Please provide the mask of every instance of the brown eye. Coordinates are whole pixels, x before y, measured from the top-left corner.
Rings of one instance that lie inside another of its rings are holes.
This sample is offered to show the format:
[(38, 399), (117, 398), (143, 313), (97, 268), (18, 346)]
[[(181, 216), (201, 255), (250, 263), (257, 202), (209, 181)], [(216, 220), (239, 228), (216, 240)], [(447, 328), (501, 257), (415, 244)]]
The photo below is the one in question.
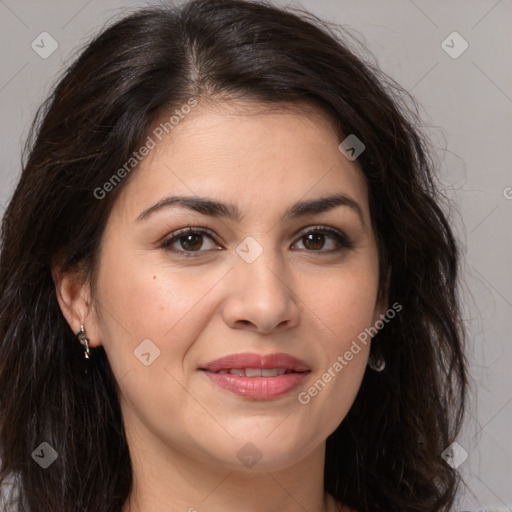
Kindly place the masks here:
[[(163, 242), (160, 247), (186, 256), (196, 256), (192, 253), (200, 253), (205, 252), (215, 247), (214, 240), (212, 236), (203, 230), (194, 230), (188, 227), (187, 229), (176, 232), (168, 239)], [(210, 247), (203, 248), (206, 242), (210, 241)]]
[(190, 233), (192, 234), (183, 235), (178, 238), (180, 242), (182, 248), (186, 250), (190, 250), (194, 251), (200, 249), (203, 243), (203, 238), (201, 234), (197, 233)]
[[(331, 253), (338, 252), (344, 249), (351, 249), (354, 247), (354, 243), (343, 233), (329, 228), (315, 228), (301, 234), (299, 239), (303, 244), (305, 249), (309, 252)], [(326, 249), (325, 248), (326, 244), (332, 246)]]
[(305, 242), (304, 243), (305, 247), (312, 250), (318, 250), (324, 247), (325, 241), (325, 237), (323, 234), (315, 232), (316, 233), (310, 233), (302, 237)]

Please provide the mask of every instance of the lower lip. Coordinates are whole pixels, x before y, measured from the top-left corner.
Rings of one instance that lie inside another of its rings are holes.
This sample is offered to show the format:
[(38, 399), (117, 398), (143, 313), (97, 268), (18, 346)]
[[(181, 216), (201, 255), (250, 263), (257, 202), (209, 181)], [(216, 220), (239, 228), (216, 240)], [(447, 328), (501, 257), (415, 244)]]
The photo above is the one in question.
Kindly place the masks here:
[(310, 372), (294, 373), (289, 373), (274, 377), (247, 377), (229, 374), (223, 374), (207, 371), (203, 371), (208, 377), (213, 382), (220, 387), (238, 395), (248, 398), (258, 400), (269, 400), (284, 395), (299, 386)]

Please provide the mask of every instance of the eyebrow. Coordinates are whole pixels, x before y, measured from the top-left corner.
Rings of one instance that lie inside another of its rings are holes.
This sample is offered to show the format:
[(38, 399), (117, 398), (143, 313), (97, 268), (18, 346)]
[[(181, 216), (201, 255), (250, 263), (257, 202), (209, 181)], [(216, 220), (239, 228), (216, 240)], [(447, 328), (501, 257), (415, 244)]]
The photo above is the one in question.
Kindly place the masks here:
[[(240, 222), (244, 217), (236, 205), (227, 203), (223, 203), (207, 197), (189, 196), (171, 196), (165, 198), (143, 211), (137, 218), (137, 222), (147, 219), (158, 211), (172, 207), (186, 208), (211, 217), (221, 217)], [(292, 220), (311, 215), (325, 213), (337, 207), (346, 207), (353, 210), (359, 217), (364, 227), (365, 224), (361, 207), (355, 200), (344, 194), (339, 193), (322, 197), (316, 199), (297, 202), (287, 209), (283, 216), (283, 220)]]

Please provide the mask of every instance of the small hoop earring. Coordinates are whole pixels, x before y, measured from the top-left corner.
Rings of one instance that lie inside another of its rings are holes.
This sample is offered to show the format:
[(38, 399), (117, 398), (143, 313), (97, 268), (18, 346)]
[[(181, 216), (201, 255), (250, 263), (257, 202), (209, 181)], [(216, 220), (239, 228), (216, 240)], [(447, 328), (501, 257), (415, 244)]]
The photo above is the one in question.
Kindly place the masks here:
[(90, 359), (90, 350), (89, 345), (90, 341), (86, 336), (85, 330), (83, 325), (81, 325), (79, 332), (78, 331), (77, 336), (81, 344), (85, 346), (85, 348), (84, 355), (86, 359)]
[(383, 357), (374, 357), (371, 353), (368, 360), (368, 366), (373, 370), (377, 372), (380, 372), (384, 370), (386, 365), (385, 360)]

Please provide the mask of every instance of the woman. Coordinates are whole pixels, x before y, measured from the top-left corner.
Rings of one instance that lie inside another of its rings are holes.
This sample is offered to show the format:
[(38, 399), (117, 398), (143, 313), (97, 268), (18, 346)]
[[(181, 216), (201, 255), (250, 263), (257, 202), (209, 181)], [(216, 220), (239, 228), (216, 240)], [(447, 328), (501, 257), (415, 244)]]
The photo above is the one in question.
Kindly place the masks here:
[(12, 481), (19, 511), (157, 512), (164, 511), (448, 511), (454, 501), (459, 475), (441, 456), (456, 438), (463, 417), (467, 376), (457, 290), (459, 252), (441, 206), (424, 140), (416, 129), (417, 116), (397, 99), (402, 92), (374, 68), (358, 59), (332, 29), (311, 15), (240, 0), (197, 0), (176, 8), (151, 8), (134, 13), (111, 26), (90, 43), (62, 78), (34, 122), (28, 158), (3, 220), (0, 266), (0, 444), (3, 487)]

